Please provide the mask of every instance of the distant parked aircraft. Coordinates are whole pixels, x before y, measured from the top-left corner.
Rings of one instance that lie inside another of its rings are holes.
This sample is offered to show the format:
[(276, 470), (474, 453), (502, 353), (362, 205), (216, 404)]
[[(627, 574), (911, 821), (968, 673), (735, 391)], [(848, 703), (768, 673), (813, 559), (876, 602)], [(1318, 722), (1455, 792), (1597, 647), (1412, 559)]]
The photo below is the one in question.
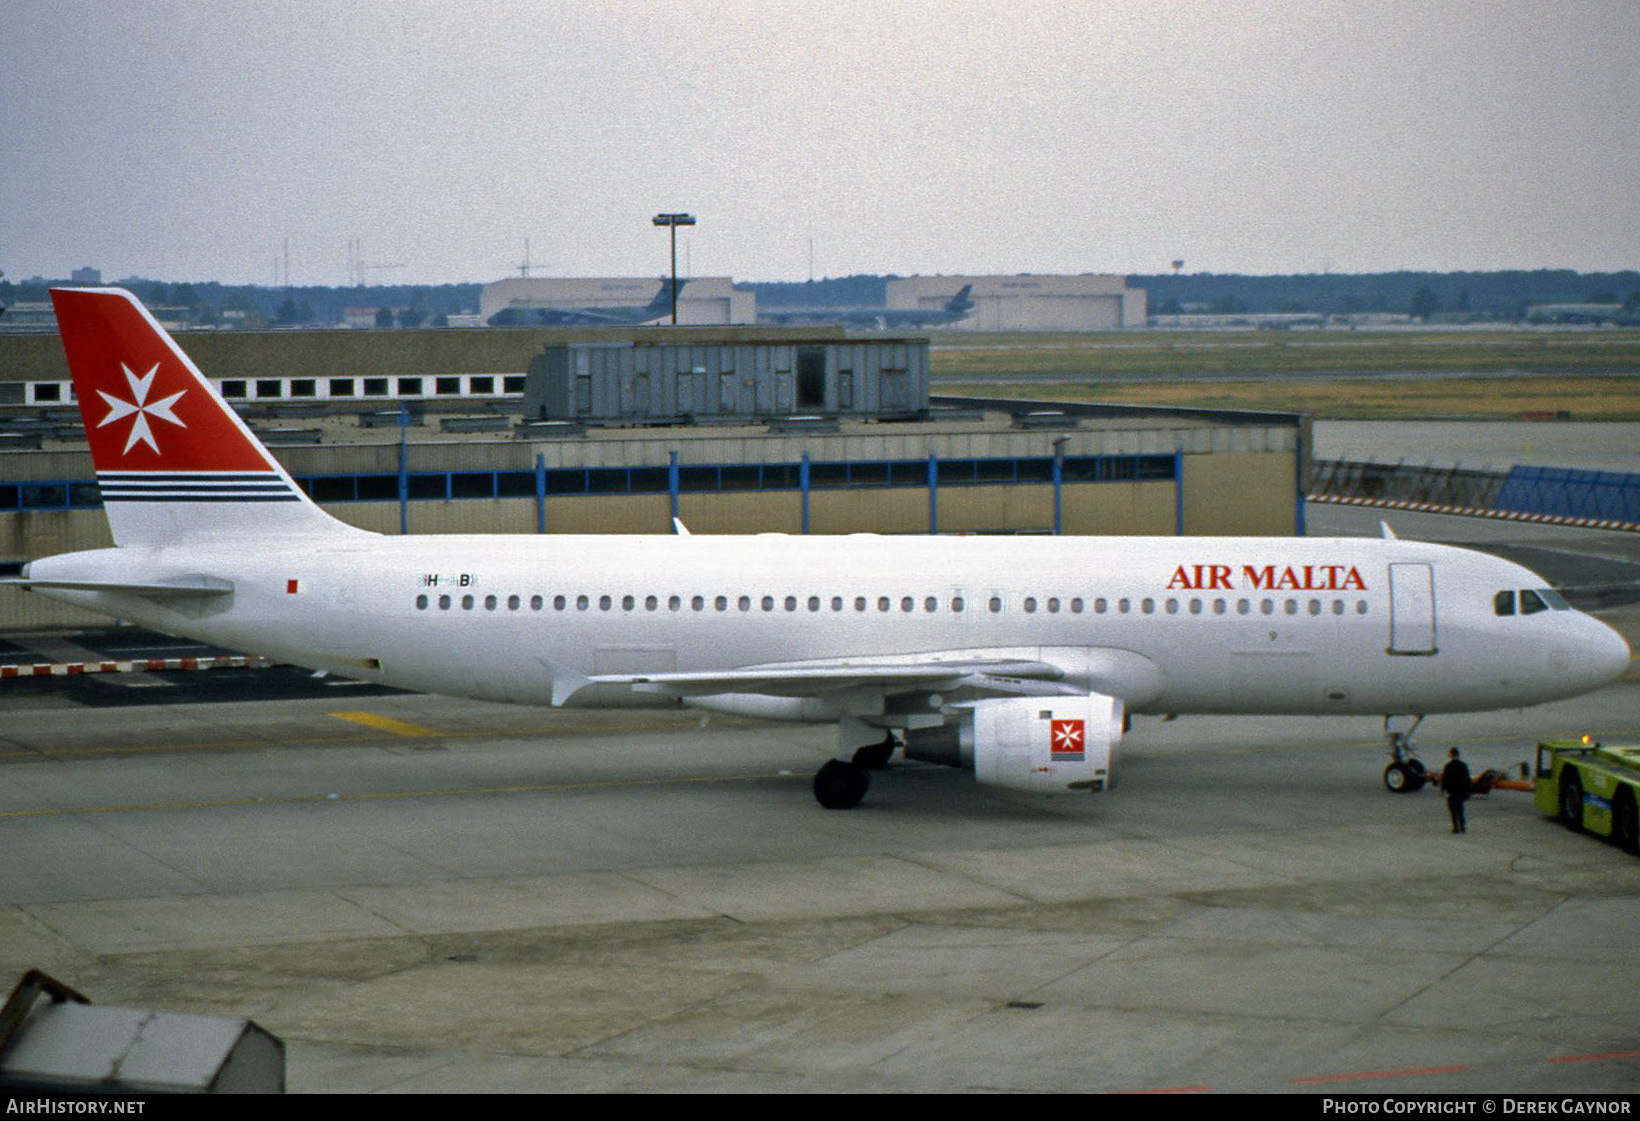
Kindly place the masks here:
[[(656, 295), (647, 305), (636, 307), (530, 308), (507, 308), (491, 316), (487, 321), (490, 326), (502, 327), (517, 326), (540, 327), (575, 326), (633, 326), (645, 324), (670, 315), (673, 302), (672, 281), (664, 278)], [(680, 294), (686, 281), (677, 281), (677, 290)]]
[(976, 305), (970, 297), (972, 285), (967, 283), (939, 309), (918, 309), (874, 307), (827, 309), (801, 309), (759, 313), (759, 321), (774, 324), (832, 324), (862, 328), (891, 329), (941, 326), (959, 321), (967, 317)]

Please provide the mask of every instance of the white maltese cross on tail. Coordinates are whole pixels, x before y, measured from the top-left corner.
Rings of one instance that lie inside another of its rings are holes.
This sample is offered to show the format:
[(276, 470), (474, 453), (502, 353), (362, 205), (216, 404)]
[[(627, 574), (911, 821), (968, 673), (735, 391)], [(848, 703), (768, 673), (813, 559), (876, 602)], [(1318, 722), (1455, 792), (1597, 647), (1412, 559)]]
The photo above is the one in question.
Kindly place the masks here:
[(136, 375), (122, 362), (121, 368), (129, 384), (133, 400), (127, 401), (121, 400), (100, 389), (98, 393), (110, 407), (110, 411), (99, 424), (100, 428), (129, 415), (135, 417), (122, 453), (127, 455), (137, 443), (145, 443), (158, 455), (159, 448), (148, 422), (150, 416), (184, 428), (185, 424), (173, 414), (172, 407), (187, 391), (183, 390), (161, 400), (150, 403), (146, 401), (158, 369), (158, 362), (141, 378)]

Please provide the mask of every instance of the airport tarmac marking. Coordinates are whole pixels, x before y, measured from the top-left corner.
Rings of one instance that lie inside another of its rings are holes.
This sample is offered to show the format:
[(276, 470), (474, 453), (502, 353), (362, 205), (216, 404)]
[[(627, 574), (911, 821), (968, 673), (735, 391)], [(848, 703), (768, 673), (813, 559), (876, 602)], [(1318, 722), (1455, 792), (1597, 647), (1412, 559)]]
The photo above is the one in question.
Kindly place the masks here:
[(1546, 1061), (1560, 1064), (1569, 1063), (1640, 1059), (1640, 1051), (1619, 1051), (1590, 1054), (1554, 1057)]
[(359, 724), (404, 736), (417, 737), (438, 736), (442, 733), (411, 723), (368, 712), (334, 712), (327, 715), (337, 719)]
[(1347, 1073), (1291, 1079), (1290, 1084), (1299, 1085), (1367, 1079), (1402, 1077), (1431, 1074), (1466, 1073), (1472, 1068), (1462, 1065)]
[(332, 793), (311, 795), (255, 797), (155, 803), (100, 805), (0, 811), (0, 819), (126, 812), (165, 811), (206, 808), (323, 804), (349, 802), (561, 792), (576, 790), (650, 787), (793, 780), (804, 776), (787, 772), (775, 773), (640, 779), (604, 780), (491, 787), (369, 792), (348, 794)]

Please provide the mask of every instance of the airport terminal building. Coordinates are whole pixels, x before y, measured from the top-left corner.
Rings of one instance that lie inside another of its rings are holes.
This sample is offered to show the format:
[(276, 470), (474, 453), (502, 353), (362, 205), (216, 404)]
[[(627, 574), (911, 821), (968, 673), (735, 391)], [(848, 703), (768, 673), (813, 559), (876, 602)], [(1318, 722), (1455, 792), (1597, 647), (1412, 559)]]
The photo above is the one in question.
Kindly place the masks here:
[[(191, 333), (178, 340), (314, 500), (342, 521), (382, 533), (669, 533), (676, 517), (693, 533), (1288, 534), (1301, 531), (1309, 445), (1307, 420), (1299, 415), (947, 398), (929, 393), (926, 339), (849, 336), (834, 329), (646, 329), (642, 332), (474, 331)], [(61, 347), (54, 335), (0, 340), (0, 565), (110, 544), (87, 446), (68, 395)], [(101, 616), (0, 587), (0, 625), (11, 629), (96, 624)], [(56, 400), (41, 400), (40, 387), (57, 387)]]

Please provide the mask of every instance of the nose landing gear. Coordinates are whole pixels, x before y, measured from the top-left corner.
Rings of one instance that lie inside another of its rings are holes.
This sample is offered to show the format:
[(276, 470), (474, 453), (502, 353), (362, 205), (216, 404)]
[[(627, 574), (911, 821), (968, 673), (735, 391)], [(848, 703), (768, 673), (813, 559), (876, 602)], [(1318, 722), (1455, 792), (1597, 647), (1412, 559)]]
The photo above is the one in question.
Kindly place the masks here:
[(1416, 757), (1413, 745), (1413, 734), (1424, 719), (1422, 714), (1412, 715), (1410, 724), (1403, 729), (1394, 727), (1393, 722), (1406, 716), (1386, 715), (1384, 719), (1384, 733), (1392, 760), (1383, 773), (1383, 781), (1386, 789), (1393, 793), (1411, 793), (1420, 790), (1430, 779), (1423, 763)]

